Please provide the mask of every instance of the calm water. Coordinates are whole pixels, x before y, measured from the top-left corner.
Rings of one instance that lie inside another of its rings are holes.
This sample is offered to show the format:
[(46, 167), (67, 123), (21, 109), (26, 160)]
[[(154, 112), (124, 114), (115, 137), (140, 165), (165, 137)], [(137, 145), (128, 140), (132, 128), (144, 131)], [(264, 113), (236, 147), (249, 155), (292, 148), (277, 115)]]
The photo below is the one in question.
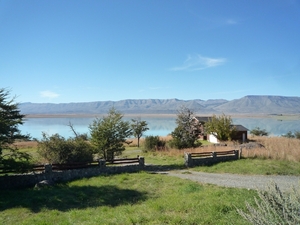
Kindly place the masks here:
[[(67, 124), (72, 123), (77, 133), (89, 133), (88, 127), (92, 122), (95, 118), (26, 118), (25, 123), (19, 127), (22, 133), (28, 133), (34, 138), (40, 139), (42, 136), (42, 131), (50, 135), (57, 133), (61, 135), (66, 138), (75, 136)], [(260, 127), (262, 129), (266, 129), (271, 135), (278, 136), (285, 134), (290, 131), (300, 131), (300, 119), (280, 120), (272, 118), (232, 118), (234, 124), (238, 124), (242, 125), (250, 130), (256, 127)], [(176, 118), (151, 118), (143, 117), (140, 119), (147, 121), (149, 129), (144, 135), (154, 135), (165, 136), (172, 132), (176, 126), (175, 121)], [(129, 120), (132, 118), (126, 118), (125, 116), (124, 120)]]

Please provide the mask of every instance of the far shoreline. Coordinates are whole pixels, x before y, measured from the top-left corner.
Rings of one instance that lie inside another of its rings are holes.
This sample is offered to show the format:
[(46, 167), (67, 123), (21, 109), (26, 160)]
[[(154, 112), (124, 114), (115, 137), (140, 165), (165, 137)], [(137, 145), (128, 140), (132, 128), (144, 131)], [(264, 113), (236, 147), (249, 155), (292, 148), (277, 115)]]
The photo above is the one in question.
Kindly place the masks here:
[[(270, 118), (286, 120), (286, 119), (295, 120), (299, 120), (300, 118), (300, 114), (224, 114), (231, 117), (232, 118)], [(25, 118), (98, 118), (108, 115), (106, 114), (91, 114), (85, 113), (87, 114), (27, 114), (26, 113)], [(133, 114), (135, 113), (126, 114), (122, 113), (125, 118), (131, 117), (129, 118), (176, 118), (178, 114), (158, 114), (160, 113), (154, 114), (137, 114), (139, 113)], [(195, 114), (195, 116), (200, 116), (207, 117), (215, 115), (213, 114)], [(218, 116), (223, 114), (214, 114)]]

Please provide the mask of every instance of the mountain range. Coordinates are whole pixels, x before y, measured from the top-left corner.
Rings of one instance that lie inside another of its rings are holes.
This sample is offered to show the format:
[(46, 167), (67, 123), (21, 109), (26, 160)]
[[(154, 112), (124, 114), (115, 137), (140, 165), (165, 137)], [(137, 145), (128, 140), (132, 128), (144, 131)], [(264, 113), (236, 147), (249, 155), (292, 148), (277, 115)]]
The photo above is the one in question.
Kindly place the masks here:
[(45, 114), (49, 115), (54, 114), (105, 114), (113, 107), (125, 114), (176, 114), (182, 105), (192, 110), (197, 114), (218, 114), (222, 113), (229, 114), (296, 114), (300, 113), (300, 97), (271, 96), (267, 95), (250, 95), (241, 98), (229, 101), (224, 99), (216, 99), (204, 100), (198, 99), (190, 100), (168, 99), (131, 99), (116, 101), (101, 101), (89, 102), (67, 103), (32, 103), (28, 102), (18, 104), (22, 114)]

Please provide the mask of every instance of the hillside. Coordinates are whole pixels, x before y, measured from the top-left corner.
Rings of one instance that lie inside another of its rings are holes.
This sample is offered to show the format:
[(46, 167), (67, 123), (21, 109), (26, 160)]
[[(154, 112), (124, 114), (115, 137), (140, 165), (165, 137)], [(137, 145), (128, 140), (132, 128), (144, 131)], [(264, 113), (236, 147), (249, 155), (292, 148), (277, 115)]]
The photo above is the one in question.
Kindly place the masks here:
[(254, 96), (246, 96), (240, 99), (235, 100), (219, 105), (213, 109), (219, 112), (241, 114), (248, 113), (271, 114), (291, 114), (300, 113), (300, 97), (294, 97), (272, 96)]
[(198, 114), (217, 114), (221, 113), (234, 114), (295, 114), (300, 113), (300, 97), (268, 96), (244, 96), (246, 97), (230, 101), (222, 99), (212, 99), (204, 101), (199, 99), (191, 100), (167, 99), (130, 99), (118, 101), (102, 101), (92, 102), (70, 103), (61, 103), (57, 104), (51, 103), (21, 103), (19, 106), (22, 114), (103, 114), (107, 113), (109, 109), (113, 107), (125, 114), (176, 114), (178, 109), (183, 105), (191, 109)]

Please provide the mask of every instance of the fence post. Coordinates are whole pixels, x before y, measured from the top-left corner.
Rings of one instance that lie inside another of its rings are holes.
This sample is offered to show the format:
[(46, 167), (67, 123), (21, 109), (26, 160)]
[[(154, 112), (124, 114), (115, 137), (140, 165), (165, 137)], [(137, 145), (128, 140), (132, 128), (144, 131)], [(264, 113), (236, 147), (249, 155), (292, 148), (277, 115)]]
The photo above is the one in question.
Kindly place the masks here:
[(211, 152), (212, 158), (215, 159), (216, 159), (217, 155), (217, 153), (215, 152)]
[(239, 150), (234, 150), (235, 156), (236, 161), (238, 158), (239, 160), (240, 155), (239, 157)]
[(214, 163), (218, 162), (217, 153), (215, 152), (211, 152), (211, 156), (212, 156), (211, 162)]
[(190, 153), (185, 153), (187, 152), (184, 153), (185, 165), (187, 167), (192, 167), (193, 166), (193, 162), (192, 157)]
[(98, 162), (99, 167), (102, 168), (106, 168), (106, 161), (103, 159), (99, 159)]
[(145, 165), (145, 158), (141, 156), (138, 156), (139, 161), (139, 165), (140, 167), (144, 167)]
[(48, 174), (52, 173), (52, 164), (45, 164), (44, 167), (44, 171), (47, 175)]
[(45, 176), (47, 180), (51, 180), (52, 178), (52, 171), (53, 173), (52, 168), (52, 164), (45, 164), (44, 167)]

